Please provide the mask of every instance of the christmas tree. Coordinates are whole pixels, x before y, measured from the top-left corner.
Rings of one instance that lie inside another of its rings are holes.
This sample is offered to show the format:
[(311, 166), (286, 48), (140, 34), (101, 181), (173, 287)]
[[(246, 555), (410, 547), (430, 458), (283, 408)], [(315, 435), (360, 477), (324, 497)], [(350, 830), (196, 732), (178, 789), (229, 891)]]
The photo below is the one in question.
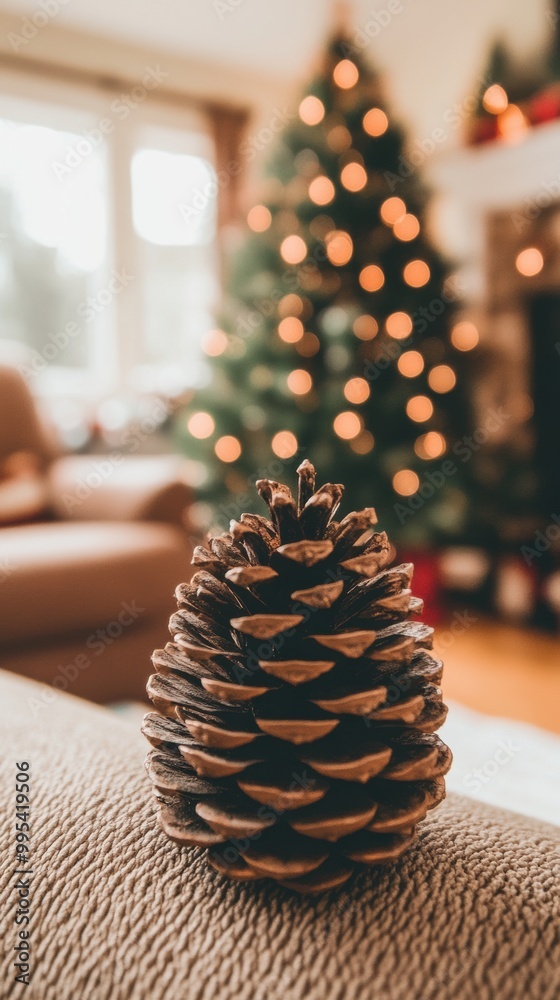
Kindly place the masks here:
[(459, 445), (468, 428), (467, 404), (460, 369), (479, 337), (472, 323), (457, 318), (457, 297), (445, 263), (426, 234), (424, 222), (427, 195), (413, 165), (407, 161), (403, 134), (385, 105), (377, 77), (341, 35), (330, 43), (321, 68), (277, 145), (260, 201), (247, 213), (248, 232), (234, 254), (220, 328), (208, 334), (203, 344), (212, 361), (212, 383), (195, 397), (179, 424), (185, 452), (204, 461), (206, 480), (201, 491), (215, 509), (213, 524), (225, 524), (252, 503), (251, 483), (258, 478), (288, 479), (304, 456), (309, 456), (325, 481), (345, 481), (356, 505), (374, 505), (382, 512), (383, 524), (401, 540), (426, 545), (445, 538), (464, 537), (468, 507), (467, 464)]

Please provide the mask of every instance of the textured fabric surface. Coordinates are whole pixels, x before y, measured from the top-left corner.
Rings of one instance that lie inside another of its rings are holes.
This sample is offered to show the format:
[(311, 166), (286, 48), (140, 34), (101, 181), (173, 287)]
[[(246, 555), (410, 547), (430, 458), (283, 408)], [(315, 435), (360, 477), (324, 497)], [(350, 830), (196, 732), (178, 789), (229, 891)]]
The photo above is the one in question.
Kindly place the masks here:
[[(317, 899), (302, 898), (266, 883), (234, 884), (209, 871), (198, 849), (181, 850), (166, 840), (155, 826), (153, 801), (142, 765), (143, 749), (127, 725), (110, 713), (60, 694), (37, 721), (29, 709), (34, 683), (0, 674), (2, 803), (8, 817), (0, 833), (3, 864), (0, 888), (0, 931), (4, 946), (0, 996), (53, 1000), (304, 1000), (557, 1000), (560, 994), (559, 897), (560, 829), (452, 795), (421, 827), (418, 839), (403, 860), (385, 869), (357, 875), (347, 886)], [(15, 942), (13, 872), (15, 761), (30, 760), (32, 809), (32, 981), (28, 988), (14, 982), (13, 949)]]

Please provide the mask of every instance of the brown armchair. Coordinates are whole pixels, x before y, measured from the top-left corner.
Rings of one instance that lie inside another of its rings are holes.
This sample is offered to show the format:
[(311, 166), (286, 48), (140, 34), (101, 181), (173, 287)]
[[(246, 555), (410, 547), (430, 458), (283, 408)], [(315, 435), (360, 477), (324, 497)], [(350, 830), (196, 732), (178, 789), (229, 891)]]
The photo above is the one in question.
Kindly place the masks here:
[[(182, 477), (180, 459), (174, 457), (84, 456), (56, 457), (46, 437), (26, 383), (14, 368), (0, 365), (0, 462), (15, 452), (31, 452), (47, 478), (50, 513), (47, 521), (0, 528), (0, 665), (50, 686), (100, 702), (143, 697), (151, 650), (165, 642), (175, 584), (188, 576), (192, 545), (186, 528), (186, 513), (192, 494)], [(43, 689), (45, 705), (53, 692)]]

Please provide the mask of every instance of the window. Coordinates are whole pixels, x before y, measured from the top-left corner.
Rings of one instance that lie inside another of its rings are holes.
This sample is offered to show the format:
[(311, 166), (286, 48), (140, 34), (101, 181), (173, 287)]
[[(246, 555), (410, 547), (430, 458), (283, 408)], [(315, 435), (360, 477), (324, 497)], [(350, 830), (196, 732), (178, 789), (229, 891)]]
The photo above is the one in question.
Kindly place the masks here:
[(48, 84), (17, 78), (1, 73), (0, 78), (0, 338), (19, 347), (21, 358), (35, 380), (35, 389), (43, 394), (100, 396), (127, 389), (177, 391), (197, 381), (201, 369), (200, 346), (203, 333), (209, 328), (217, 296), (215, 256), (216, 192), (212, 144), (204, 114), (149, 101), (132, 106), (108, 93)]

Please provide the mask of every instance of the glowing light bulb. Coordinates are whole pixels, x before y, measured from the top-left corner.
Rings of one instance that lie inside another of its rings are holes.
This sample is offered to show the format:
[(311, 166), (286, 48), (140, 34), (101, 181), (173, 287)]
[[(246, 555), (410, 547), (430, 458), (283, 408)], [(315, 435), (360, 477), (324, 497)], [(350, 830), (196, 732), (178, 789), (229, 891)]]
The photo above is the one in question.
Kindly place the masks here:
[(230, 463), (236, 461), (240, 456), (242, 451), (240, 442), (236, 437), (229, 435), (225, 435), (217, 440), (214, 449), (216, 456), (223, 462)]
[(304, 310), (304, 302), (301, 297), (293, 293), (289, 293), (281, 298), (278, 304), (278, 314), (283, 317), (296, 316), (300, 316)]
[(431, 418), (433, 411), (433, 405), (429, 397), (422, 395), (411, 397), (406, 406), (406, 412), (409, 418), (415, 422), (423, 422)]
[(353, 332), (358, 339), (365, 341), (371, 340), (377, 335), (379, 328), (378, 324), (374, 317), (368, 314), (364, 314), (357, 317), (353, 324)]
[(304, 395), (310, 391), (312, 387), (312, 379), (308, 372), (303, 369), (295, 369), (287, 376), (287, 383), (290, 390), (297, 395)]
[(370, 387), (367, 381), (361, 377), (356, 377), (349, 380), (344, 387), (344, 396), (352, 404), (358, 405), (366, 401), (370, 394)]
[(312, 180), (308, 190), (310, 199), (316, 204), (322, 206), (328, 204), (334, 199), (335, 193), (335, 189), (331, 180), (325, 176), (318, 176)]
[(401, 311), (397, 311), (388, 316), (385, 324), (388, 335), (397, 340), (405, 339), (412, 332), (413, 324), (411, 317), (406, 313)]
[(309, 95), (300, 102), (299, 109), (299, 115), (302, 121), (309, 126), (313, 126), (319, 124), (325, 116), (325, 109), (323, 104), (317, 96)]
[(349, 149), (352, 144), (352, 136), (348, 129), (342, 125), (337, 125), (328, 132), (327, 137), (327, 144), (332, 151), (339, 153)]
[(333, 427), (336, 434), (343, 440), (350, 440), (356, 437), (362, 429), (362, 421), (358, 414), (352, 411), (343, 411), (337, 415), (333, 423)]
[(304, 328), (301, 320), (293, 316), (287, 316), (278, 324), (278, 336), (286, 343), (296, 343), (304, 336)]
[(362, 288), (369, 292), (374, 292), (378, 290), (383, 286), (385, 279), (382, 269), (377, 265), (371, 264), (363, 268), (359, 276), (359, 282)]
[(373, 137), (379, 137), (388, 129), (388, 119), (385, 113), (380, 108), (371, 108), (365, 115), (363, 119), (363, 127), (367, 134)]
[(410, 378), (415, 377), (421, 373), (424, 367), (424, 360), (419, 351), (412, 350), (404, 353), (399, 358), (397, 363), (398, 369), (403, 376)]
[(521, 251), (517, 256), (515, 264), (516, 268), (521, 275), (528, 277), (534, 276), (540, 272), (544, 265), (544, 259), (540, 250), (535, 247), (528, 247)]
[(474, 323), (467, 321), (460, 321), (452, 327), (451, 336), (451, 342), (456, 349), (464, 352), (469, 351), (475, 348), (479, 341), (479, 333)]
[(272, 440), (271, 445), (272, 450), (277, 457), (284, 459), (291, 458), (297, 451), (298, 447), (298, 443), (297, 439), (293, 433), (284, 429), (275, 434)]
[(224, 331), (216, 329), (207, 332), (203, 339), (203, 349), (206, 354), (211, 357), (216, 357), (222, 355), (226, 350), (228, 346), (228, 338)]
[(366, 171), (362, 165), (355, 162), (350, 162), (341, 170), (341, 183), (346, 189), (352, 192), (357, 192), (364, 188), (367, 182), (367, 175)]
[(407, 469), (398, 471), (393, 477), (392, 484), (396, 493), (403, 496), (410, 496), (417, 492), (420, 485), (420, 481), (418, 476), (414, 471)]
[(258, 233), (266, 231), (270, 227), (272, 219), (272, 215), (267, 207), (263, 205), (255, 205), (248, 213), (247, 218), (247, 222), (249, 226), (253, 231)]
[(207, 412), (199, 411), (190, 417), (187, 425), (189, 433), (194, 437), (198, 439), (204, 439), (210, 436), (213, 432), (215, 428), (215, 422), (211, 415)]
[(431, 431), (417, 438), (414, 447), (414, 451), (422, 460), (431, 460), (440, 457), (445, 453), (446, 447), (446, 441), (442, 434), (435, 431)]
[(303, 357), (311, 357), (317, 354), (320, 349), (320, 342), (317, 336), (310, 332), (305, 332), (301, 340), (296, 343), (295, 348), (298, 353)]
[(520, 142), (524, 137), (529, 126), (526, 118), (521, 108), (514, 104), (509, 104), (505, 110), (499, 115), (497, 121), (499, 134), (506, 143), (514, 144)]
[(350, 441), (350, 447), (355, 453), (363, 455), (369, 453), (373, 448), (375, 443), (373, 435), (369, 431), (363, 430), (359, 435)]
[(333, 73), (333, 79), (336, 85), (342, 89), (349, 89), (356, 85), (359, 78), (359, 73), (355, 64), (350, 59), (342, 59), (335, 67)]
[(431, 389), (438, 393), (445, 393), (451, 391), (456, 384), (456, 375), (452, 368), (448, 365), (443, 364), (432, 368), (428, 375), (428, 383)]
[(421, 260), (413, 260), (406, 265), (403, 271), (403, 276), (405, 283), (411, 287), (418, 288), (423, 286), (430, 280), (430, 270), (427, 264)]
[(485, 92), (482, 99), (483, 107), (490, 113), (496, 115), (504, 111), (508, 105), (508, 98), (506, 92), (502, 86), (498, 84), (492, 84)]
[(334, 230), (325, 237), (327, 257), (332, 264), (336, 266), (343, 266), (348, 263), (352, 256), (353, 250), (353, 243), (351, 238), (348, 233), (340, 230)]
[(294, 265), (302, 262), (307, 254), (307, 248), (303, 239), (297, 235), (293, 234), (286, 237), (282, 242), (280, 248), (280, 253), (284, 261), (289, 264)]
[(420, 226), (418, 219), (413, 214), (407, 213), (395, 223), (393, 231), (396, 238), (403, 242), (407, 242), (413, 240), (419, 234)]
[(406, 206), (403, 200), (398, 197), (390, 197), (383, 202), (380, 209), (380, 215), (384, 223), (393, 227), (406, 213)]

